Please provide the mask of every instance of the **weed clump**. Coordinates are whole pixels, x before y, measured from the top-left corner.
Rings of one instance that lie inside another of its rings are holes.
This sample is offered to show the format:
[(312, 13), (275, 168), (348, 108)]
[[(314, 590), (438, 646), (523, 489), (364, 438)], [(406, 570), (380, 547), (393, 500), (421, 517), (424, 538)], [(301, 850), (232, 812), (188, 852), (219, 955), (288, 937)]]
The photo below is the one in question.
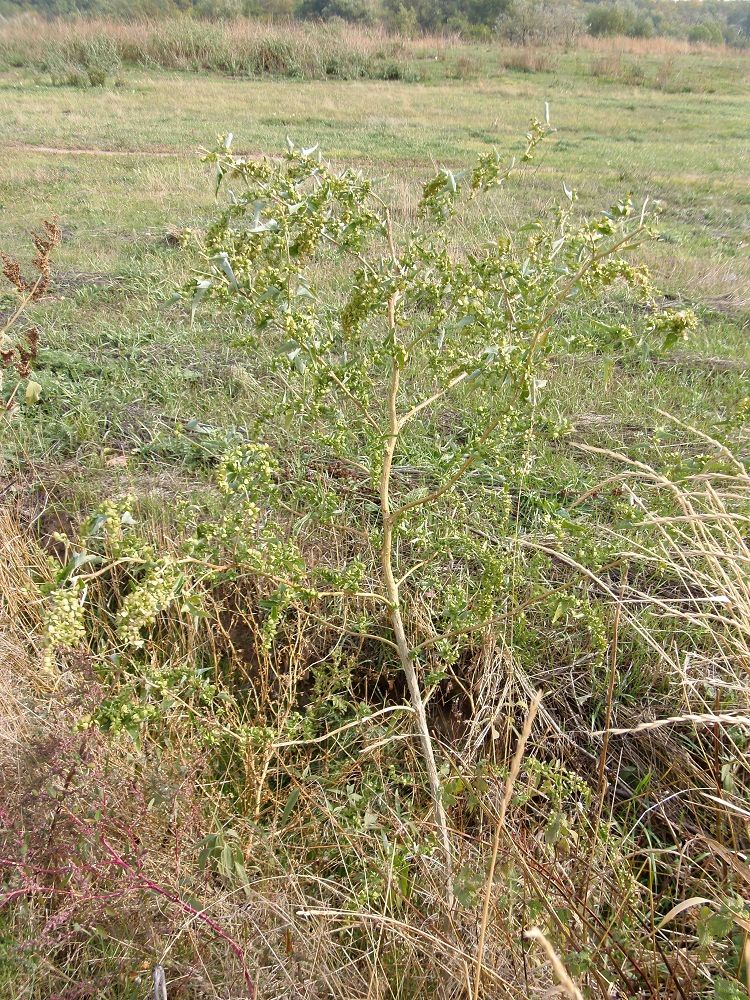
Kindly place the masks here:
[[(31, 304), (40, 300), (48, 291), (51, 278), (51, 256), (61, 240), (61, 231), (56, 220), (46, 220), (42, 230), (31, 235), (35, 251), (32, 263), (39, 275), (32, 279), (24, 276), (21, 265), (15, 257), (1, 251), (2, 273), (14, 288), (17, 296), (17, 304), (0, 327), (0, 398), (7, 413), (17, 414), (19, 389), (25, 384), (24, 397), (26, 404), (33, 404), (39, 401), (42, 386), (32, 379), (33, 366), (37, 359), (39, 344), (39, 331), (37, 327), (24, 322), (25, 313)], [(8, 373), (15, 375), (16, 380), (9, 393), (5, 393)]]
[(122, 67), (122, 60), (117, 46), (114, 40), (104, 34), (78, 38), (72, 37), (58, 43), (50, 43), (41, 59), (42, 67), (47, 71), (53, 84), (80, 87), (100, 87), (106, 85), (107, 81), (116, 79)]

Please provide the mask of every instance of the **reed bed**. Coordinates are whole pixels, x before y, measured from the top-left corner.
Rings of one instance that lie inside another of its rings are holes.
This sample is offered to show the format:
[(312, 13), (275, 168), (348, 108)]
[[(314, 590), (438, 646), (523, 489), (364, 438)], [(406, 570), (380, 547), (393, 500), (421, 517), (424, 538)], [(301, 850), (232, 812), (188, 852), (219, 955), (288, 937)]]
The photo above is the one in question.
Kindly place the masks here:
[[(473, 43), (454, 34), (405, 36), (388, 33), (381, 27), (365, 27), (342, 23), (263, 22), (245, 18), (215, 22), (181, 18), (123, 21), (101, 18), (46, 21), (26, 15), (0, 24), (0, 65), (13, 68), (30, 67), (50, 74), (55, 82), (76, 82), (69, 77), (77, 75), (96, 85), (115, 78), (123, 66), (195, 72), (216, 72), (234, 76), (256, 78), (265, 76), (298, 79), (393, 79), (422, 80), (502, 75), (507, 69), (525, 72), (550, 72), (566, 49), (561, 46), (513, 46), (503, 42)], [(569, 58), (593, 54), (595, 66), (618, 58), (623, 53), (649, 61), (679, 56), (727, 57), (729, 51), (667, 39), (597, 39), (582, 36), (566, 51)], [(584, 57), (580, 65), (586, 74), (591, 61)]]

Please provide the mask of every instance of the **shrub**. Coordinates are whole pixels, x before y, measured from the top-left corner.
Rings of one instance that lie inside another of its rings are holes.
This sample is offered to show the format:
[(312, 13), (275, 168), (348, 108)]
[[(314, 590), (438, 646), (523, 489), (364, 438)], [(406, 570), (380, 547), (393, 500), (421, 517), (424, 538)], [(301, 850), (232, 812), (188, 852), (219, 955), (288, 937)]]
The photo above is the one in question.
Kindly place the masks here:
[[(217, 186), (245, 187), (208, 229), (204, 250), (205, 269), (189, 292), (195, 310), (208, 300), (233, 304), (259, 329), (278, 337), (290, 378), (299, 379), (298, 418), (318, 427), (322, 417), (330, 426), (325, 433), (344, 462), (357, 460), (380, 499), (372, 521), (363, 511), (355, 516), (365, 542), (338, 566), (305, 560), (295, 549), (274, 548), (275, 576), (285, 578), (276, 598), (281, 610), (291, 600), (331, 590), (331, 597), (356, 604), (357, 629), (385, 643), (403, 672), (417, 723), (445, 865), (448, 897), (452, 895), (452, 852), (439, 772), (426, 715), (418, 668), (422, 649), (438, 671), (458, 657), (462, 637), (487, 627), (502, 589), (503, 565), (459, 529), (450, 509), (480, 510), (486, 501), (479, 483), (464, 487), (467, 476), (526, 435), (542, 388), (544, 360), (555, 344), (554, 321), (571, 297), (595, 299), (617, 282), (649, 297), (647, 274), (618, 253), (624, 245), (633, 250), (650, 235), (645, 215), (625, 199), (591, 222), (575, 220), (574, 194), (552, 222), (537, 221), (530, 236), (503, 238), (456, 259), (451, 252), (451, 221), (465, 195), (471, 200), (505, 183), (513, 171), (493, 152), (482, 156), (465, 176), (443, 169), (425, 185), (420, 208), (422, 227), (398, 243), (390, 211), (372, 196), (372, 184), (353, 171), (333, 172), (316, 151), (291, 148), (282, 163), (254, 162), (232, 154), (229, 140), (207, 158), (217, 169)], [(451, 434), (426, 446), (433, 463), (425, 478), (432, 485), (405, 492), (396, 485), (393, 468), (398, 452), (407, 454), (426, 419), (443, 425), (442, 415), (461, 389), (461, 398), (479, 398), (463, 444)], [(229, 482), (247, 494), (253, 510), (272, 510), (280, 499), (273, 462), (265, 450), (251, 444), (232, 453)], [(347, 296), (339, 303), (316, 288), (314, 262), (329, 244), (352, 262)], [(420, 644), (410, 632), (411, 613), (399, 581), (407, 574), (411, 587), (433, 589), (431, 638)], [(690, 315), (651, 313), (645, 327), (653, 335), (679, 336), (694, 323)], [(298, 494), (292, 484), (288, 504), (321, 511), (321, 529), (336, 500), (326, 489), (311, 498), (306, 483)], [(452, 576), (449, 565), (456, 552), (482, 568), (475, 579)], [(533, 121), (522, 160), (528, 162), (549, 126)], [(405, 563), (405, 550), (413, 548), (413, 565)]]
[(104, 86), (108, 79), (115, 79), (121, 69), (122, 62), (118, 48), (114, 40), (104, 35), (84, 36), (80, 38), (71, 37), (60, 43), (54, 43), (49, 46), (44, 61), (53, 83), (75, 86)]
[(499, 35), (516, 45), (561, 45), (568, 46), (582, 33), (584, 26), (583, 20), (578, 11), (569, 5), (553, 0), (516, 0), (497, 21), (496, 30)]

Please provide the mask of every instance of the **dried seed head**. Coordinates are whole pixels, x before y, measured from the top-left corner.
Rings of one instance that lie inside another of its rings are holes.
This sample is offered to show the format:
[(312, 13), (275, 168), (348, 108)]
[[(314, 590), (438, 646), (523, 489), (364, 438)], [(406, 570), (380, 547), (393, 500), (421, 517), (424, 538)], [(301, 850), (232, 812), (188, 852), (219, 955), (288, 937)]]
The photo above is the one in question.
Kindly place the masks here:
[(27, 378), (31, 375), (33, 356), (19, 345), (17, 348), (19, 359), (16, 365), (16, 370), (20, 378)]
[(27, 343), (32, 360), (36, 359), (38, 353), (39, 337), (39, 331), (37, 327), (30, 327), (25, 334), (26, 343)]
[(32, 239), (36, 252), (32, 262), (34, 267), (39, 271), (39, 277), (35, 282), (28, 281), (23, 277), (18, 261), (4, 252), (0, 252), (3, 274), (17, 289), (21, 293), (28, 296), (33, 302), (42, 297), (49, 287), (50, 277), (50, 257), (52, 252), (60, 243), (62, 234), (56, 218), (43, 221), (43, 231), (32, 234)]
[(37, 252), (33, 262), (34, 266), (39, 270), (40, 275), (31, 292), (31, 300), (37, 300), (46, 292), (50, 281), (50, 256), (52, 252), (59, 244), (61, 240), (61, 231), (55, 218), (43, 221), (43, 231), (32, 234), (32, 240)]
[(22, 275), (18, 261), (1, 251), (0, 256), (3, 266), (3, 273), (8, 280), (17, 288), (19, 292), (24, 293), (29, 289)]

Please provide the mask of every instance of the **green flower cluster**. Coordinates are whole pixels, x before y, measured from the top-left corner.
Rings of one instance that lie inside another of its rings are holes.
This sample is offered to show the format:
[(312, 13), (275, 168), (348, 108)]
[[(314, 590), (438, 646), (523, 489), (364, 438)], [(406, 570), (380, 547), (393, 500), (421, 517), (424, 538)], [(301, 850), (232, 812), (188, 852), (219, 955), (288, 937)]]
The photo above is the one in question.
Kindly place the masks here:
[(84, 616), (85, 584), (81, 578), (72, 578), (62, 587), (53, 592), (47, 620), (47, 640), (44, 658), (45, 666), (51, 668), (54, 664), (56, 650), (63, 648), (74, 648), (81, 645), (86, 639)]
[(83, 526), (82, 535), (88, 547), (102, 549), (110, 555), (116, 557), (132, 557), (146, 559), (154, 558), (153, 548), (135, 531), (136, 523), (133, 513), (135, 498), (130, 495), (117, 500), (108, 500), (101, 503), (95, 512)]
[[(278, 161), (251, 161), (231, 154), (231, 136), (222, 138), (218, 149), (206, 155), (204, 161), (216, 164), (216, 190), (228, 179), (245, 184), (246, 191), (233, 194), (231, 202), (208, 229), (201, 249), (206, 267), (185, 289), (195, 308), (206, 297), (233, 303), (243, 312), (250, 312), (259, 328), (268, 323), (280, 309), (297, 315), (294, 300), (299, 295), (298, 279), (300, 266), (324, 244), (358, 252), (370, 232), (385, 233), (385, 221), (367, 204), (373, 183), (354, 170), (335, 171), (323, 161), (317, 149), (298, 149), (290, 142), (286, 156)], [(236, 292), (242, 292), (241, 302), (236, 299)]]
[(687, 339), (689, 335), (697, 329), (698, 321), (694, 312), (689, 309), (678, 310), (672, 309), (666, 309), (654, 317), (654, 330), (663, 336), (664, 347), (669, 348), (681, 341)]
[(279, 464), (268, 445), (257, 443), (238, 444), (224, 452), (219, 462), (215, 477), (218, 488), (226, 496), (233, 494), (243, 494), (247, 496), (260, 493), (267, 495), (268, 491), (273, 485), (279, 471)]
[(126, 646), (141, 648), (145, 645), (144, 630), (153, 624), (160, 613), (168, 607), (181, 591), (184, 584), (184, 576), (180, 567), (172, 557), (165, 556), (149, 566), (141, 580), (126, 596), (117, 614), (117, 635)]
[(137, 699), (129, 686), (119, 691), (117, 695), (104, 701), (93, 714), (83, 717), (78, 724), (78, 729), (87, 729), (93, 724), (105, 731), (114, 733), (127, 732), (134, 740), (138, 739), (141, 728), (159, 717), (160, 709), (159, 704), (143, 702)]
[[(441, 166), (433, 178), (424, 185), (421, 199), (418, 207), (419, 215), (423, 218), (430, 217), (436, 220), (447, 219), (455, 214), (458, 201), (463, 189), (463, 182), (466, 172), (462, 171), (457, 173)], [(496, 150), (492, 150), (479, 157), (469, 177), (469, 197), (473, 198), (479, 193), (498, 187), (506, 181), (514, 171), (516, 163), (515, 158), (505, 164)], [(526, 135), (526, 147), (521, 158), (522, 164), (531, 161), (536, 147), (547, 135), (554, 131), (549, 124), (533, 119)]]

